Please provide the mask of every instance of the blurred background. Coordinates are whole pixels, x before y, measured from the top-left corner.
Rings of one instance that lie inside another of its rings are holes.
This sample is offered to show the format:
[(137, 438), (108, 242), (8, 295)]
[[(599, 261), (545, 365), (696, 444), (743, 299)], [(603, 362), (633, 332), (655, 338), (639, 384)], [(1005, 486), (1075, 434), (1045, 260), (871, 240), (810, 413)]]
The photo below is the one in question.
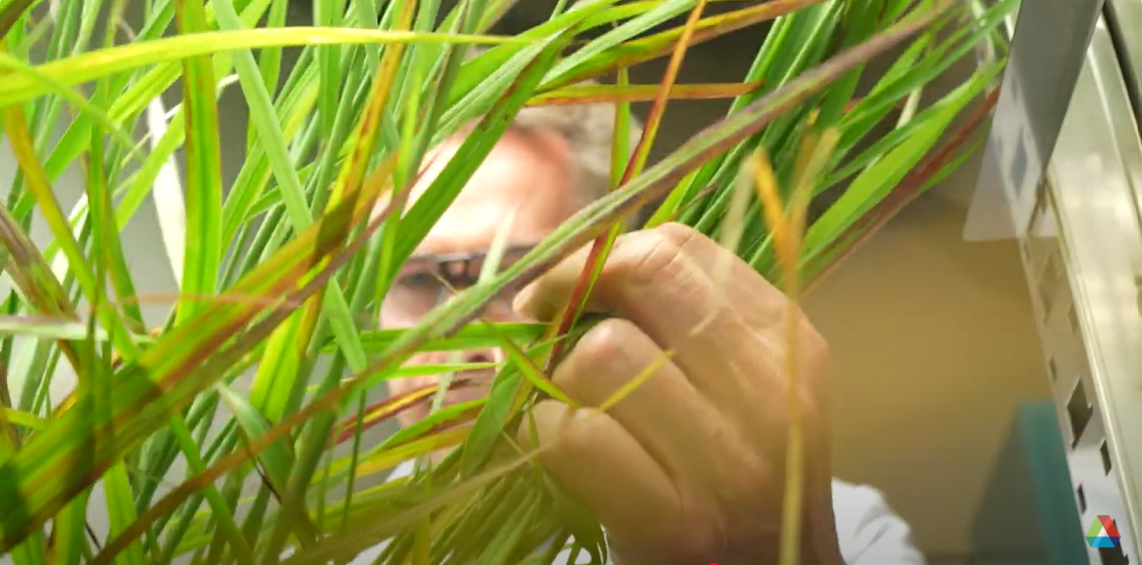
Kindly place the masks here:
[[(906, 209), (807, 298), (808, 315), (829, 341), (833, 355), (835, 473), (838, 479), (875, 486), (913, 527), (917, 542), (933, 565), (1046, 563), (1036, 525), (1035, 502), (1027, 487), (1027, 467), (1037, 455), (1062, 466), (1062, 450), (1031, 456), (1017, 414), (1046, 402), (1049, 410), (1037, 431), (1057, 435), (1046, 370), (1015, 241), (967, 242), (962, 236), (982, 157), (981, 151), (955, 174)], [(690, 49), (682, 69), (679, 83), (740, 81), (766, 29), (758, 26)], [(126, 230), (122, 240), (141, 295), (169, 295), (176, 287), (164, 250), (152, 202), (146, 203)], [(706, 101), (671, 102), (651, 158), (659, 158), (726, 113), (726, 103)], [(237, 175), (246, 139), (246, 108), (237, 86), (231, 86), (220, 102), (225, 186)], [(511, 33), (540, 23), (550, 12), (555, 0), (520, 1), (496, 32)], [(69, 210), (84, 189), (79, 171), (70, 171), (55, 187), (61, 204)], [(658, 83), (665, 61), (641, 65), (631, 72), (632, 83)], [(6, 194), (16, 165), (8, 147), (0, 142), (0, 187)], [(170, 305), (169, 298), (143, 305), (149, 323), (159, 323)], [(310, 23), (309, 3), (300, 0), (292, 7), (291, 24)], [(742, 2), (711, 3), (711, 12), (741, 8)], [(51, 239), (42, 221), (33, 233), (38, 243)], [(178, 84), (166, 96), (168, 107), (177, 101)], [(1070, 502), (1069, 484), (1061, 484), (1063, 501)], [(634, 112), (645, 117), (648, 104), (637, 104)], [(61, 393), (72, 386), (62, 379), (55, 384)], [(966, 77), (970, 68), (953, 69)]]

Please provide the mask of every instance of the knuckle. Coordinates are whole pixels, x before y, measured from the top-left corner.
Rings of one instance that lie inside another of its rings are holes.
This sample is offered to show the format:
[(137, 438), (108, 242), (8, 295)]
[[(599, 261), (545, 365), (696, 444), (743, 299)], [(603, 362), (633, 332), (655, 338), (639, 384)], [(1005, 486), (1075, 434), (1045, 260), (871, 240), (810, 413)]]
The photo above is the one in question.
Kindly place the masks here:
[(602, 283), (599, 291), (623, 293), (622, 288), (632, 286), (644, 286), (663, 283), (676, 284), (702, 276), (692, 258), (694, 240), (704, 236), (695, 229), (680, 223), (667, 223), (652, 229), (640, 231), (625, 235), (616, 246), (601, 277)]
[(701, 232), (688, 225), (677, 222), (668, 222), (652, 230), (659, 233), (665, 238), (674, 242), (679, 246), (683, 246), (690, 241), (698, 237), (702, 236)]
[(676, 539), (680, 540), (679, 546), (675, 550), (678, 563), (702, 563), (702, 558), (721, 553), (723, 547), (728, 536), (723, 526), (715, 516), (699, 522), (700, 526), (696, 524), (685, 524), (674, 534)]
[(651, 231), (641, 232), (631, 241), (623, 260), (618, 262), (614, 274), (623, 282), (649, 284), (667, 277), (676, 276), (680, 271), (684, 254), (681, 243), (666, 231), (660, 228)]
[[(583, 381), (610, 369), (624, 352), (624, 346), (638, 337), (639, 329), (631, 322), (621, 318), (609, 318), (600, 322), (586, 332), (560, 365), (556, 368), (553, 380), (557, 385), (572, 393), (583, 390)], [(586, 399), (577, 398), (580, 402)]]
[(738, 468), (737, 476), (741, 477), (744, 481), (739, 485), (740, 493), (745, 494), (754, 494), (768, 490), (763, 487), (772, 481), (772, 468), (767, 457), (755, 448), (750, 449), (748, 443), (741, 450), (741, 455), (735, 464)]
[(576, 349), (586, 357), (596, 360), (604, 360), (612, 358), (620, 352), (623, 344), (631, 339), (638, 331), (637, 327), (631, 322), (622, 318), (608, 318), (598, 323), (582, 337)]
[(719, 482), (718, 498), (724, 503), (735, 501), (745, 502), (751, 505), (756, 502), (755, 498), (762, 495), (768, 490), (767, 486), (772, 480), (769, 453), (765, 452), (755, 441), (750, 439), (750, 434), (739, 428), (730, 428), (725, 447), (728, 460), (733, 461), (732, 468), (722, 470)]
[(820, 391), (816, 391), (802, 390), (800, 400), (802, 408), (802, 416), (807, 425), (811, 427), (815, 423), (824, 422), (827, 415), (827, 408), (820, 396)]
[(528, 411), (524, 413), (517, 431), (517, 437), (522, 444), (532, 448), (542, 446), (549, 450), (564, 451), (568, 449), (575, 449), (577, 445), (553, 441), (564, 427), (562, 423), (573, 417), (571, 407), (559, 401), (551, 399), (546, 399), (538, 402)]
[[(781, 353), (791, 345), (791, 340), (795, 340), (799, 357), (804, 360), (821, 361), (827, 361), (830, 355), (830, 350), (828, 342), (800, 308), (794, 306), (789, 313), (783, 315), (784, 321), (774, 324), (769, 327), (757, 330), (758, 334), (768, 345), (768, 349), (776, 353)], [(793, 316), (796, 320), (794, 331), (790, 333), (788, 324), (789, 316)], [(787, 304), (793, 305), (791, 301)]]
[(830, 348), (828, 342), (815, 326), (803, 315), (800, 322), (799, 337), (802, 340), (806, 358), (816, 366), (820, 364), (827, 367), (830, 357)]
[[(576, 409), (556, 400), (545, 400), (541, 409), (545, 422), (539, 435), (545, 452), (539, 456), (549, 462), (567, 461), (591, 456), (606, 433), (605, 417), (586, 409)], [(528, 433), (525, 428), (521, 428), (521, 433)]]
[(827, 341), (824, 337), (810, 321), (806, 317), (802, 317), (800, 336), (810, 348), (810, 351), (816, 353), (827, 354), (828, 350), (828, 345)]

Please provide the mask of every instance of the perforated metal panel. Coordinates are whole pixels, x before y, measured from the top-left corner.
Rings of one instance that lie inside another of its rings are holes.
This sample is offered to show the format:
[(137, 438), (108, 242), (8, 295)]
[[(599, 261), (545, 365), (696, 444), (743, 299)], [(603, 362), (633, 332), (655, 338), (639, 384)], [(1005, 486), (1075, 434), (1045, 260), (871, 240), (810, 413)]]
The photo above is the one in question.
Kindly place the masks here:
[[(1142, 30), (1142, 0), (1108, 0), (1109, 11), (1098, 19), (1060, 129), (1058, 140), (1033, 196), (1008, 197), (1042, 341), (1046, 371), (1051, 384), (1066, 447), (1074, 495), (1084, 530), (1100, 515), (1110, 515), (1123, 537), (1118, 548), (1089, 549), (1090, 564), (1142, 564), (1142, 507), (1138, 498), (1142, 482), (1142, 140), (1139, 136), (1136, 77), (1129, 42), (1117, 30)], [(1012, 156), (992, 155), (999, 170), (1010, 171), (1014, 160)]]

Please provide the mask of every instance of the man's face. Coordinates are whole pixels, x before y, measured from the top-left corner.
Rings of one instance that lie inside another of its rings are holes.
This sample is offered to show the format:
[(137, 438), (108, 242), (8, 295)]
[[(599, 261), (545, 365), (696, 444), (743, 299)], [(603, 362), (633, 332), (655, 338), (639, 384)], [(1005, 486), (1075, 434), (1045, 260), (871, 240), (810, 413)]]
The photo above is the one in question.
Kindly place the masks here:
[[(500, 264), (500, 268), (540, 241), (576, 211), (577, 200), (567, 141), (554, 132), (520, 132), (509, 130), (425, 238), (394, 283), (381, 310), (382, 328), (398, 328), (412, 326), (450, 294), (448, 286), (462, 287), (476, 280), (482, 267), (484, 255), (500, 232), (506, 229), (508, 250)], [(447, 164), (463, 140), (455, 138), (434, 149), (425, 158), (426, 167), (410, 198), (417, 199)], [(455, 361), (467, 363), (492, 363), (502, 359), (500, 350), (465, 350), (457, 360), (452, 352), (422, 352), (410, 359), (409, 364), (440, 364)], [(460, 375), (475, 384), (450, 391), (445, 398), (445, 406), (481, 398), (488, 393), (495, 369), (485, 369)], [(520, 321), (510, 307), (514, 294), (509, 292), (489, 304), (484, 316), (491, 321)], [(438, 382), (439, 375), (394, 380), (389, 384), (392, 395), (401, 395)], [(430, 405), (423, 403), (397, 416), (403, 427), (427, 417)]]

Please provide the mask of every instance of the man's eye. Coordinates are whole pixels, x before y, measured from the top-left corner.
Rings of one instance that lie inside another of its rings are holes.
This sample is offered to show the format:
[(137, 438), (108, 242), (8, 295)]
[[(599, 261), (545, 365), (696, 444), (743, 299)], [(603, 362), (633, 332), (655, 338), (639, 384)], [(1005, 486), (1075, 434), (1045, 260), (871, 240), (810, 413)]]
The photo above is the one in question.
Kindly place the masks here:
[(438, 286), (439, 282), (435, 276), (428, 272), (422, 272), (418, 273), (411, 273), (400, 278), (400, 284), (412, 290), (432, 290)]

